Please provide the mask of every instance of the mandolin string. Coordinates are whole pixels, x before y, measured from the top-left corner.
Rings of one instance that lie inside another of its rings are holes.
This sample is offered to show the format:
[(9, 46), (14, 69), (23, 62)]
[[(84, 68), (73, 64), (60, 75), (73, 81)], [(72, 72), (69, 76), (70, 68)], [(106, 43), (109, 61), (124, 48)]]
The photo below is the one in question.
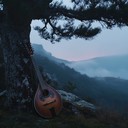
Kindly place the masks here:
[[(24, 46), (30, 56), (31, 60), (35, 70), (37, 77), (38, 80), (40, 85), (41, 89), (44, 89), (44, 86), (46, 86), (41, 73), (36, 63), (35, 56), (34, 58), (34, 53), (32, 48), (31, 43), (27, 43), (27, 41), (24, 41)], [(27, 46), (27, 44), (28, 44), (28, 45)]]
[(36, 61), (34, 57), (34, 55), (31, 55), (32, 62), (34, 66), (38, 79), (42, 89), (44, 89), (44, 86), (46, 86), (44, 81), (42, 77), (42, 75), (38, 67), (37, 66)]

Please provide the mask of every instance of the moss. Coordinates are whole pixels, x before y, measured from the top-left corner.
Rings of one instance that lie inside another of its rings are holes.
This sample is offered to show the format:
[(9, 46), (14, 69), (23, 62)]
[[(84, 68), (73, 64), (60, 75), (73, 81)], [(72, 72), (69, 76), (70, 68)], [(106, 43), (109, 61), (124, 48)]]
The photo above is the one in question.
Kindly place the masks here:
[[(3, 128), (43, 128), (41, 127), (50, 128), (127, 128), (128, 126), (128, 118), (124, 118), (126, 119), (124, 121), (123, 118), (115, 115), (116, 116), (115, 118), (118, 118), (118, 122), (116, 122), (114, 118), (109, 117), (112, 113), (104, 114), (104, 113), (102, 110), (101, 113), (104, 118), (101, 119), (101, 115), (95, 112), (96, 116), (88, 117), (82, 113), (78, 115), (70, 113), (70, 110), (68, 110), (64, 108), (60, 114), (56, 117), (52, 119), (44, 119), (40, 117), (34, 112), (32, 114), (32, 112), (10, 111), (4, 109), (0, 109), (0, 127)], [(108, 119), (109, 120), (105, 120), (105, 115)]]

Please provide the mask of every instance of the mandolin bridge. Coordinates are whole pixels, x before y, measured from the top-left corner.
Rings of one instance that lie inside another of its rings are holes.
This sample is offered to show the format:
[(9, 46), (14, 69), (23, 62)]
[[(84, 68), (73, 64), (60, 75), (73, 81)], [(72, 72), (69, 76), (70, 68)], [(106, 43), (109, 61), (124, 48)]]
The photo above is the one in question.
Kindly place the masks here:
[(47, 103), (42, 106), (47, 106), (48, 105), (56, 102), (56, 100), (54, 100), (52, 101)]

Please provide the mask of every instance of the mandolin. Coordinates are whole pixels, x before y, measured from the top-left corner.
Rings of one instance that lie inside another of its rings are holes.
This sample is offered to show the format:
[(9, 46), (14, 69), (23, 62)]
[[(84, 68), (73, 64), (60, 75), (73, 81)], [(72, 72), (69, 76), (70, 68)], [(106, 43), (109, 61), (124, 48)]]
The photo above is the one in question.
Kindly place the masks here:
[(39, 82), (38, 87), (35, 94), (34, 101), (34, 107), (36, 111), (41, 117), (46, 118), (52, 118), (57, 115), (58, 115), (62, 108), (62, 102), (60, 94), (52, 87), (50, 86), (44, 81), (40, 71), (36, 63), (33, 52), (31, 51), (30, 50), (30, 55), (35, 71)]

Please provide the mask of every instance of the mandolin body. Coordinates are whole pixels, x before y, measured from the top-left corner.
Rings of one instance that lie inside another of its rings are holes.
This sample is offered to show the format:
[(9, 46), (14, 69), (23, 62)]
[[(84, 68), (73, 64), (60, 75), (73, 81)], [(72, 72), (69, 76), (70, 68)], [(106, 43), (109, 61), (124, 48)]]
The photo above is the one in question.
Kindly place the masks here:
[(47, 85), (48, 86), (43, 87), (43, 89), (38, 86), (34, 99), (34, 106), (37, 113), (44, 118), (51, 118), (55, 116), (60, 112), (62, 108), (62, 104), (61, 97), (57, 91), (53, 88), (51, 86)]

